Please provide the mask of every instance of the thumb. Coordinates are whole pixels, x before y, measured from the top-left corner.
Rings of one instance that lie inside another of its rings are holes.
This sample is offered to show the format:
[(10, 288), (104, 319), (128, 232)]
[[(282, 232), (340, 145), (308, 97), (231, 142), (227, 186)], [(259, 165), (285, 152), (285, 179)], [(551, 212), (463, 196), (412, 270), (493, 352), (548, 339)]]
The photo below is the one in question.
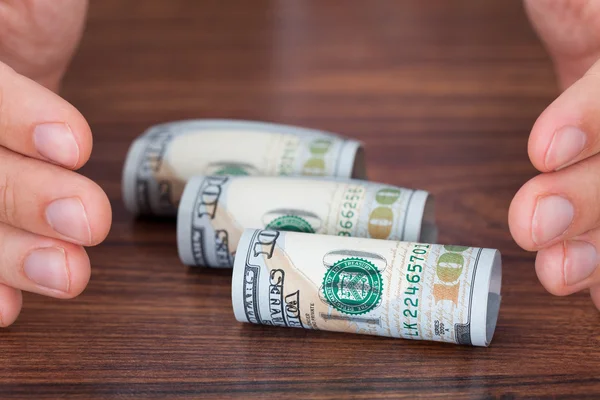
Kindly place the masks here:
[(20, 73), (51, 89), (56, 91), (80, 40), (84, 26), (88, 3), (87, 0), (0, 0), (0, 60)]
[(526, 12), (535, 30), (552, 57), (561, 87), (565, 89), (584, 75), (587, 70), (600, 58), (600, 2), (596, 1), (562, 0), (525, 0), (524, 4)]

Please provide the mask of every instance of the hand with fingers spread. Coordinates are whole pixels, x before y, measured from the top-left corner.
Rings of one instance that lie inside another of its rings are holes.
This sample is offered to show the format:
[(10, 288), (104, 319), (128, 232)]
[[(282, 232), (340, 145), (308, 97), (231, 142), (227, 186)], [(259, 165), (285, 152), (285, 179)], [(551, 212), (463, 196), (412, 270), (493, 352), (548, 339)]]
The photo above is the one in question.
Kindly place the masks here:
[(85, 0), (0, 0), (0, 326), (7, 326), (14, 322), (21, 309), (21, 290), (59, 298), (71, 298), (79, 294), (87, 285), (90, 274), (90, 263), (83, 246), (95, 245), (104, 239), (110, 227), (111, 211), (107, 197), (97, 184), (73, 171), (82, 166), (89, 158), (92, 146), (92, 136), (86, 120), (75, 108), (55, 93), (81, 36), (87, 5)]
[(600, 2), (581, 0), (525, 0), (525, 8), (533, 25), (553, 59), (559, 82), (564, 91), (540, 116), (533, 126), (529, 141), (529, 156), (534, 166), (542, 173), (525, 184), (514, 197), (509, 213), (509, 225), (514, 239), (523, 249), (537, 251), (536, 268), (539, 279), (548, 291), (556, 295), (567, 295), (589, 288), (596, 307), (600, 309), (600, 210), (600, 60)]

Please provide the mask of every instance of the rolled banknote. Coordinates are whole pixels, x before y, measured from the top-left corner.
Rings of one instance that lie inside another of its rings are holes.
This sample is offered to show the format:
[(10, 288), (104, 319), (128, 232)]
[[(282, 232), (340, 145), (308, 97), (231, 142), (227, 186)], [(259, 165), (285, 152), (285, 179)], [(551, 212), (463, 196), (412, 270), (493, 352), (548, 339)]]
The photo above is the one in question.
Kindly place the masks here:
[(188, 181), (179, 206), (177, 222), (178, 249), (181, 261), (186, 265), (231, 268), (239, 240), (245, 228), (264, 228), (311, 233), (433, 243), (437, 238), (433, 197), (426, 192), (359, 180), (346, 179), (340, 180), (298, 177), (212, 176), (197, 176)]
[(347, 139), (335, 134), (316, 130), (278, 124), (228, 120), (188, 120), (157, 125), (149, 129), (131, 144), (124, 167), (122, 187), (124, 203), (129, 211), (135, 214), (148, 214), (174, 217), (185, 184), (193, 175), (240, 175), (287, 176), (302, 175), (365, 178), (363, 148), (360, 142)]
[(472, 247), (413, 243), (361, 238), (341, 237), (269, 230), (248, 229), (242, 235), (235, 261), (232, 280), (232, 300), (235, 317), (239, 322), (375, 335), (410, 339), (449, 342), (463, 345), (488, 346), (492, 340), (500, 306), (501, 274), (501, 257), (498, 250)]

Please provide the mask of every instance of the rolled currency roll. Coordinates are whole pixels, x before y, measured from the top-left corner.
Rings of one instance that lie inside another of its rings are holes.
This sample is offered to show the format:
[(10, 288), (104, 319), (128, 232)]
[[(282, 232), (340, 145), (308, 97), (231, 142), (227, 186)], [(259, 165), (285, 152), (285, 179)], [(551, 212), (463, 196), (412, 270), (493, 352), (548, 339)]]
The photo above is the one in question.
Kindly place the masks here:
[(235, 261), (232, 280), (232, 300), (235, 317), (240, 322), (403, 338), (447, 342), (463, 345), (488, 346), (492, 340), (500, 307), (501, 275), (501, 256), (497, 250), (491, 249), (331, 236), (269, 230), (248, 229), (242, 235)]
[(125, 206), (131, 213), (170, 216), (176, 215), (178, 203), (187, 180), (195, 175), (236, 175), (289, 176), (302, 175), (365, 178), (363, 148), (360, 142), (347, 139), (335, 134), (316, 130), (278, 124), (228, 120), (188, 120), (157, 125), (150, 128), (131, 144), (124, 166), (122, 188)]
[(214, 176), (197, 176), (188, 181), (179, 206), (177, 222), (178, 249), (181, 261), (186, 265), (231, 268), (239, 240), (245, 228), (267, 228), (279, 230), (335, 235), (424, 242), (433, 243), (437, 238), (433, 197), (426, 192), (359, 180), (295, 177)]

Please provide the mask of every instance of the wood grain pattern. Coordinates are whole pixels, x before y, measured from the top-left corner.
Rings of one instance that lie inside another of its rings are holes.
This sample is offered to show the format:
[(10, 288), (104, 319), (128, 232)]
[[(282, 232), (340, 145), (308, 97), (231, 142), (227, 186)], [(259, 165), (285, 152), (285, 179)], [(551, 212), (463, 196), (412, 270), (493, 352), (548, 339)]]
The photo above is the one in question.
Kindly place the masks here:
[[(94, 272), (88, 289), (76, 300), (62, 301), (26, 294), (24, 311), (15, 325), (0, 332), (0, 398), (50, 399), (222, 398), (468, 398), (497, 399), (557, 397), (582, 399), (600, 397), (599, 316), (585, 292), (560, 299), (547, 294), (535, 277), (533, 254), (522, 251), (512, 242), (507, 225), (507, 211), (512, 196), (535, 172), (526, 155), (527, 135), (536, 117), (558, 93), (549, 60), (529, 26), (519, 1), (444, 0), (350, 1), (323, 0), (293, 1), (148, 0), (144, 1), (92, 0), (87, 31), (65, 82), (63, 95), (86, 115), (96, 137), (92, 159), (81, 172), (97, 181), (108, 192), (114, 211), (113, 229), (105, 243), (89, 250)], [(131, 140), (149, 126), (160, 122), (203, 117), (255, 119), (331, 130), (365, 141), (370, 179), (429, 190), (437, 196), (440, 242), (499, 248), (504, 260), (503, 303), (494, 342), (487, 349), (344, 334), (237, 324), (231, 308), (229, 271), (188, 270), (178, 261), (174, 221), (134, 220), (121, 205), (120, 180), (123, 159)]]

